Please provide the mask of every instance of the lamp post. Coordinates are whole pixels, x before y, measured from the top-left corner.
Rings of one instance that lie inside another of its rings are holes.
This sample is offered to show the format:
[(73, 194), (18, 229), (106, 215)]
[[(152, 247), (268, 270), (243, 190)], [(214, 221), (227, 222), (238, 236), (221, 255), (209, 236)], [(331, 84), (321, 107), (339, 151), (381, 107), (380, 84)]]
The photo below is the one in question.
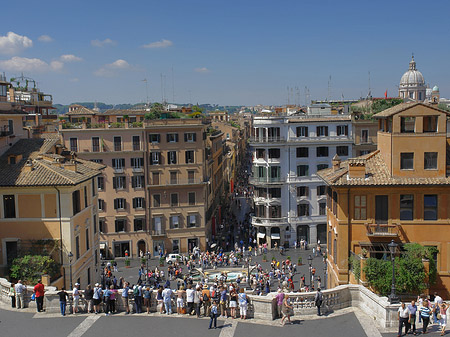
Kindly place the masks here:
[(324, 290), (327, 286), (327, 263), (325, 262), (323, 270), (324, 270), (324, 281), (322, 287)]
[(309, 283), (311, 289), (312, 283), (312, 261), (313, 259), (311, 255), (309, 255), (307, 259), (308, 259), (309, 269)]
[(397, 295), (395, 293), (395, 252), (398, 245), (392, 240), (388, 245), (391, 256), (392, 266), (392, 278), (391, 293), (389, 296), (389, 302), (392, 304), (399, 303), (399, 299)]
[(72, 272), (72, 263), (73, 253), (71, 252), (69, 252), (68, 256), (69, 260), (70, 276), (70, 289), (73, 289), (73, 285)]
[(148, 250), (146, 254), (147, 255), (146, 264), (146, 280), (148, 284), (148, 274), (149, 276), (148, 267), (148, 262), (151, 256), (151, 254)]

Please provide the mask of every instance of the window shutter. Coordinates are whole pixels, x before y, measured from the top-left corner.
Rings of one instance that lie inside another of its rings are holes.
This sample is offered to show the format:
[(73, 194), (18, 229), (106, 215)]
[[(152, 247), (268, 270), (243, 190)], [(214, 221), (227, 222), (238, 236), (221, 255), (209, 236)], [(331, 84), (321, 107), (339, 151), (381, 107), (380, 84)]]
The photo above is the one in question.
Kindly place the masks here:
[(116, 179), (117, 181), (117, 177), (113, 177), (113, 188), (116, 189), (117, 184)]
[(177, 164), (177, 156), (175, 150), (173, 153), (173, 164)]
[(157, 142), (160, 143), (160, 134), (157, 134)]
[(123, 158), (119, 159), (121, 160), (122, 168), (125, 168), (125, 159)]
[(132, 199), (133, 207), (134, 208), (136, 208), (136, 198), (134, 198)]
[(178, 142), (179, 141), (178, 134), (177, 132), (175, 135), (175, 142)]
[(325, 129), (325, 136), (328, 136), (328, 126), (326, 126)]
[(170, 134), (166, 134), (166, 140), (168, 144), (170, 140), (169, 135)]
[(345, 135), (348, 136), (348, 125), (346, 125), (345, 128)]
[(134, 175), (132, 178), (132, 187), (133, 189), (136, 185), (136, 178)]
[(206, 132), (203, 132), (203, 140), (206, 140), (206, 134), (207, 136)]
[(142, 208), (143, 208), (147, 207), (145, 205), (145, 200), (146, 199), (142, 198)]
[(114, 199), (114, 209), (117, 209), (118, 207), (118, 200), (116, 199)]
[(193, 133), (193, 141), (196, 142), (196, 133)]
[(123, 209), (127, 209), (127, 203), (126, 199), (123, 199)]
[(188, 161), (188, 151), (185, 151), (185, 162), (187, 165)]
[(184, 141), (187, 142), (188, 140), (188, 134), (186, 133), (184, 133)]

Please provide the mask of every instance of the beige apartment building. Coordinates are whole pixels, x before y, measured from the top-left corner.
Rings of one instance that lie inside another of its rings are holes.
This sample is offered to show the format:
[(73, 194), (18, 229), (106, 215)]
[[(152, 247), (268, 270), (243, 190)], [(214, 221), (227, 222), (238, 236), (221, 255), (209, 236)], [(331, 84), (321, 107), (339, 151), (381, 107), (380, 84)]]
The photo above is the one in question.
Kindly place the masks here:
[[(104, 164), (106, 168), (102, 176), (98, 177), (100, 230), (100, 249), (104, 257), (124, 257), (127, 252), (132, 258), (142, 253), (150, 252), (152, 256), (161, 252), (186, 252), (196, 246), (204, 249), (211, 236), (211, 216), (218, 205), (216, 201), (220, 196), (210, 186), (209, 163), (215, 152), (210, 150), (207, 141), (207, 132), (208, 124), (202, 119), (185, 119), (155, 120), (129, 123), (128, 119), (121, 122), (103, 122), (102, 127), (82, 121), (81, 125), (66, 123), (60, 128), (64, 144), (82, 158)], [(108, 120), (116, 121), (118, 117), (107, 111)], [(127, 114), (122, 111), (119, 116), (133, 116), (138, 114)], [(100, 120), (102, 113), (97, 113), (95, 119)]]

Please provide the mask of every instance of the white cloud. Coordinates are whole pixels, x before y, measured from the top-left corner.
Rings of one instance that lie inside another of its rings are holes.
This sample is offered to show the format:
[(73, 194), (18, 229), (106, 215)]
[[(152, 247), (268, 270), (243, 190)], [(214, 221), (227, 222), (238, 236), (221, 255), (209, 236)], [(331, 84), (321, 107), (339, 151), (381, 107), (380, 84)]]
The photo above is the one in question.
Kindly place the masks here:
[(33, 44), (31, 39), (27, 38), (29, 37), (19, 35), (13, 32), (8, 32), (6, 36), (0, 36), (0, 53), (9, 55), (16, 54), (28, 48), (32, 47)]
[(50, 70), (59, 65), (48, 66), (49, 64), (37, 58), (24, 58), (15, 56), (8, 60), (0, 60), (0, 68), (9, 71), (17, 71), (15, 72), (24, 71), (28, 71), (45, 72)]
[(82, 61), (82, 58), (80, 57), (78, 57), (72, 54), (64, 54), (66, 55), (61, 55), (60, 60), (60, 61), (68, 63), (71, 62), (78, 62)]
[(68, 80), (71, 82), (77, 82), (80, 80), (77, 78), (72, 78)]
[(60, 61), (56, 60), (52, 61), (51, 60), (50, 65), (51, 69), (55, 71), (61, 71), (63, 69), (64, 65), (64, 63)]
[(141, 46), (144, 48), (165, 48), (169, 47), (173, 45), (173, 42), (169, 40), (163, 39), (160, 41), (158, 41), (143, 45)]
[(118, 70), (123, 70), (130, 69), (132, 68), (130, 64), (126, 61), (122, 59), (118, 59), (112, 63), (104, 65), (96, 71), (95, 70), (94, 75), (101, 77), (112, 77), (116, 75)]
[(53, 41), (53, 38), (48, 35), (42, 35), (38, 37), (38, 40), (41, 42), (48, 43)]
[(114, 45), (117, 45), (117, 42), (108, 38), (101, 40), (96, 39), (91, 41), (91, 45), (95, 47), (116, 46)]
[(201, 67), (199, 68), (195, 68), (194, 71), (200, 73), (207, 73), (211, 71), (207, 68), (205, 67)]

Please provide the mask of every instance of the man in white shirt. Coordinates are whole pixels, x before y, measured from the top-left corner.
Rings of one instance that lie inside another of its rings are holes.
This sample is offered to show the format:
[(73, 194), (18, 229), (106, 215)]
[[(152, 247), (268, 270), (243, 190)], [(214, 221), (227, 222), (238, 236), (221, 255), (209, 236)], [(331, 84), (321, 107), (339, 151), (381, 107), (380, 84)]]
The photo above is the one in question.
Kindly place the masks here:
[(405, 327), (405, 335), (406, 335), (409, 329), (409, 323), (408, 325), (409, 316), (410, 312), (408, 308), (405, 304), (406, 303), (402, 302), (401, 305), (398, 310), (399, 328), (398, 332), (398, 336), (402, 336), (402, 329), (404, 325)]
[(186, 291), (187, 310), (187, 312), (190, 316), (192, 314), (194, 301), (194, 294), (195, 290), (193, 288), (192, 290), (192, 285), (189, 284)]
[(166, 287), (163, 291), (162, 293), (164, 305), (165, 305), (166, 312), (168, 315), (172, 314), (172, 303), (171, 303), (173, 291), (169, 288), (171, 287)]
[(79, 283), (75, 283), (75, 287), (73, 289), (73, 294), (72, 292), (73, 298), (73, 312), (75, 315), (78, 311), (78, 308), (79, 304), (80, 294), (79, 289), (78, 289), (80, 285)]
[(23, 285), (21, 280), (19, 280), (15, 286), (16, 305), (16, 308), (19, 309), (24, 308), (24, 295), (26, 291), (26, 286)]

